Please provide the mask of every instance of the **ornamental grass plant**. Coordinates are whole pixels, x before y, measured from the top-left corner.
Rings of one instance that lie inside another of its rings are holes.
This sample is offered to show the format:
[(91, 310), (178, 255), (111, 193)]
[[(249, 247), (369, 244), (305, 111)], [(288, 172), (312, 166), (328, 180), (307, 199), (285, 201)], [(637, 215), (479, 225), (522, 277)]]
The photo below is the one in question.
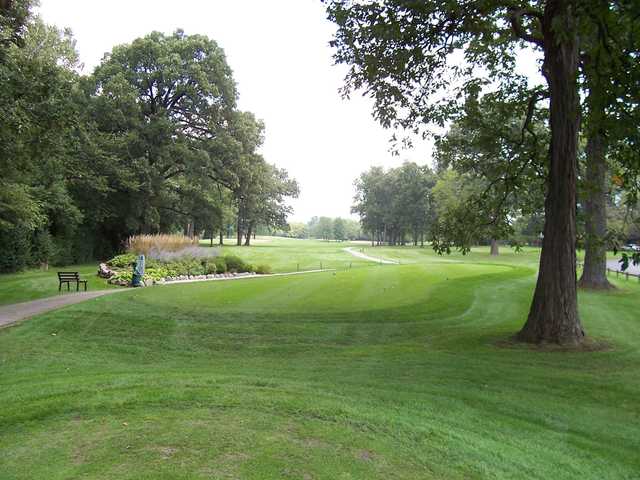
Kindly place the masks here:
[(148, 255), (151, 251), (160, 252), (177, 252), (187, 248), (199, 245), (199, 238), (195, 237), (191, 238), (180, 234), (144, 234), (129, 237), (127, 241), (127, 251), (131, 253)]

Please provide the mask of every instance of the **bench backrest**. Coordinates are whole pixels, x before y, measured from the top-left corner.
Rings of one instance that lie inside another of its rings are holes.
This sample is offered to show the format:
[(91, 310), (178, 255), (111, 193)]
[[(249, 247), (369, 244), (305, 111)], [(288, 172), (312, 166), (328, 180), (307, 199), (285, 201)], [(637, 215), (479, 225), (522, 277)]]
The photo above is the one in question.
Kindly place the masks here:
[(63, 281), (64, 280), (78, 280), (79, 278), (79, 272), (57, 272), (57, 274), (59, 278), (59, 280)]

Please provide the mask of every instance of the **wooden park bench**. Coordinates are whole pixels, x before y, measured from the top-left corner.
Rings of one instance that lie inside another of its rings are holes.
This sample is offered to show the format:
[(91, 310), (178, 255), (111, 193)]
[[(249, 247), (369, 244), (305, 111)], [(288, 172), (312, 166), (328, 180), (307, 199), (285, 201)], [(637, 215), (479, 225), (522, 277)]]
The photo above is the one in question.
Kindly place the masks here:
[(79, 286), (81, 283), (84, 284), (84, 291), (88, 290), (87, 289), (87, 280), (81, 280), (79, 272), (57, 272), (58, 277), (59, 281), (59, 291), (61, 291), (62, 285), (66, 282), (68, 291), (70, 290), (70, 283), (75, 282), (77, 291), (79, 290)]

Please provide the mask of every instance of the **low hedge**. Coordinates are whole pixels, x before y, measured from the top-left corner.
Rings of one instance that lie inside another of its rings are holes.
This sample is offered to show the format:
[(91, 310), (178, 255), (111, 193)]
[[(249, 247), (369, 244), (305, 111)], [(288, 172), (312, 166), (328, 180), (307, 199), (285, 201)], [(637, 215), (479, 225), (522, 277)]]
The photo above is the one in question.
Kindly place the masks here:
[(236, 256), (232, 255), (228, 255), (224, 257), (227, 269), (230, 272), (243, 272), (250, 271), (251, 266), (246, 263), (240, 258)]
[(272, 272), (270, 265), (262, 264), (257, 266), (256, 266), (254, 270), (253, 271), (258, 274), (271, 274)]

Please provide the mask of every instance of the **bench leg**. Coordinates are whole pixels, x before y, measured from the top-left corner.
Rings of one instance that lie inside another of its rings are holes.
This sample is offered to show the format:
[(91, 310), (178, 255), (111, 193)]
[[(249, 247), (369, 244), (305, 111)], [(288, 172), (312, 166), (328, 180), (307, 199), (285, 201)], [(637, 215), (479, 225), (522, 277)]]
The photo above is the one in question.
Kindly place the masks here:
[(61, 292), (62, 282), (59, 282), (59, 292)]
[(84, 290), (86, 293), (87, 289), (87, 283), (85, 280), (84, 285)]
[(67, 282), (68, 291), (70, 291), (70, 282)]

